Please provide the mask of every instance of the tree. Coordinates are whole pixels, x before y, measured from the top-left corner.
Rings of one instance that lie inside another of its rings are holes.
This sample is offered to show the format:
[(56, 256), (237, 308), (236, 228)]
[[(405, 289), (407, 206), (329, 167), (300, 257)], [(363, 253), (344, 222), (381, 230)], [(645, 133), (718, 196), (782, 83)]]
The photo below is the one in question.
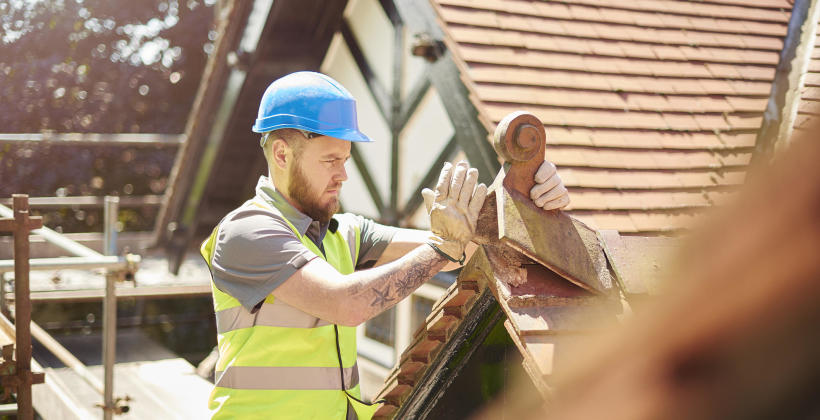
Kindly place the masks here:
[[(64, 132), (121, 133), (182, 133), (205, 65), (216, 36), (214, 29), (214, 0), (52, 0), (0, 0), (0, 132), (11, 133)], [(0, 145), (0, 196), (8, 197), (12, 193), (27, 193), (33, 196), (131, 194), (162, 194), (177, 151), (174, 147), (79, 146), (31, 143)], [(48, 225), (71, 231), (98, 230), (100, 221), (96, 214), (78, 208), (44, 214)], [(127, 227), (139, 230), (150, 229), (155, 210), (143, 210), (128, 216)]]

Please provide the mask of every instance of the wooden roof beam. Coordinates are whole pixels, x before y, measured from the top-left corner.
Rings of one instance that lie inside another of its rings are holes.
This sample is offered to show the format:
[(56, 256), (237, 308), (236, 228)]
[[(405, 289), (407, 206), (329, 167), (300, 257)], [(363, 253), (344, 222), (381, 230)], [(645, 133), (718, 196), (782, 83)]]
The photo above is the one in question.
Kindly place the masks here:
[(775, 76), (761, 126), (757, 134), (753, 161), (768, 160), (775, 151), (786, 146), (791, 135), (801, 96), (801, 91), (814, 47), (818, 20), (820, 16), (820, 7), (816, 0), (796, 0), (793, 6), (787, 33), (776, 70)]

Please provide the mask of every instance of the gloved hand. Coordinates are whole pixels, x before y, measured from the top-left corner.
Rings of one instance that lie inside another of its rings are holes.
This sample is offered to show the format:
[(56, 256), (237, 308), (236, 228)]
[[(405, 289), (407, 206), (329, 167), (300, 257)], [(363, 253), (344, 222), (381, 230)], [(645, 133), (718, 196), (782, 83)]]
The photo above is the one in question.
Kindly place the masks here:
[(546, 210), (560, 209), (567, 206), (570, 201), (568, 192), (557, 172), (555, 165), (549, 161), (545, 160), (538, 169), (534, 177), (536, 184), (530, 191), (531, 198), (536, 205)]
[(422, 192), (430, 220), (431, 230), (434, 236), (430, 237), (429, 244), (435, 249), (449, 257), (451, 261), (463, 263), (464, 250), (467, 244), (473, 237), (479, 212), (486, 197), (487, 188), (483, 183), (476, 186), (479, 172), (474, 168), (469, 168), (466, 162), (461, 161), (454, 167), (449, 162), (445, 164), (434, 191), (425, 188)]

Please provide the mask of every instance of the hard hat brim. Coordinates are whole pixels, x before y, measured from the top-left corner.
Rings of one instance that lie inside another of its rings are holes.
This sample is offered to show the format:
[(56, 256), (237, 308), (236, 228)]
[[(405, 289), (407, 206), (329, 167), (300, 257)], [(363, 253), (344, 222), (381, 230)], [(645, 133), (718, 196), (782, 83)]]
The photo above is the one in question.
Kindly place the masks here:
[(263, 133), (280, 129), (289, 128), (304, 130), (339, 139), (354, 142), (374, 142), (370, 138), (356, 129), (340, 127), (334, 127), (312, 120), (299, 116), (279, 114), (271, 117), (261, 119), (257, 119), (252, 131), (256, 133)]

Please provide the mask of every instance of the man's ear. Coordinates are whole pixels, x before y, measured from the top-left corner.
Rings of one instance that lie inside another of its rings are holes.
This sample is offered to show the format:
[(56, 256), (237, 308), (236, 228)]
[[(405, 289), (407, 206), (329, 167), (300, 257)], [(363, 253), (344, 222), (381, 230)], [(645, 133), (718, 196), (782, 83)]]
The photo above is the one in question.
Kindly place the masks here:
[(272, 159), (274, 164), (281, 169), (286, 169), (290, 153), (290, 146), (284, 140), (280, 138), (275, 138), (271, 144), (272, 152)]

